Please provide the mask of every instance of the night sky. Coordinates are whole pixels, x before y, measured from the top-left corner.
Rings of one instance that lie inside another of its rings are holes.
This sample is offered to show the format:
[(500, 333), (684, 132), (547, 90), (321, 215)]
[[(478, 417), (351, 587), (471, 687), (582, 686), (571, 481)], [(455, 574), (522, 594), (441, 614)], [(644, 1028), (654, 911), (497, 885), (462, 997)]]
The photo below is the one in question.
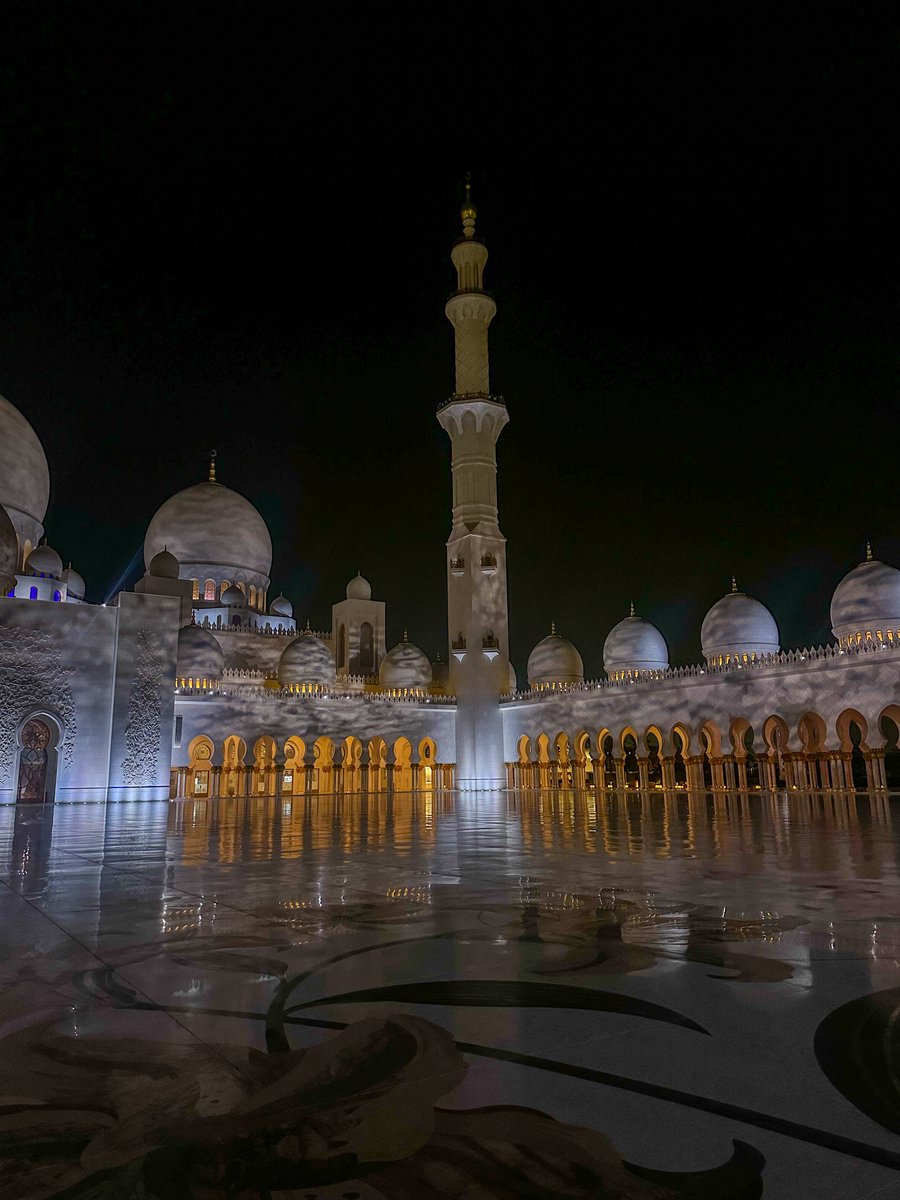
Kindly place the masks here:
[(389, 645), (404, 630), (430, 654), (446, 646), (445, 551), (450, 505), (449, 443), (434, 414), (452, 389), (452, 330), (444, 315), (464, 172), (470, 170), (498, 313), (491, 330), (492, 388), (506, 397), (511, 419), (498, 444), (501, 526), (508, 539), (512, 660), (523, 680), (528, 652), (553, 621), (581, 649), (589, 677), (600, 673), (603, 638), (632, 600), (666, 635), (673, 662), (697, 661), (702, 615), (736, 578), (775, 612), (786, 647), (825, 640), (831, 591), (872, 539), (876, 555), (898, 565), (898, 197), (888, 178), (897, 161), (898, 26), (896, 6), (729, 5), (333, 7), (333, 17), (298, 3), (5, 3), (0, 14), (0, 389), (39, 431), (52, 469), (48, 540), (84, 574), (95, 602), (139, 577), (144, 529), (164, 498), (206, 476), (209, 448), (218, 449), (219, 480), (248, 496), (269, 523), (275, 549), (270, 596), (284, 589), (301, 620), (322, 628), (358, 568), (387, 603)]

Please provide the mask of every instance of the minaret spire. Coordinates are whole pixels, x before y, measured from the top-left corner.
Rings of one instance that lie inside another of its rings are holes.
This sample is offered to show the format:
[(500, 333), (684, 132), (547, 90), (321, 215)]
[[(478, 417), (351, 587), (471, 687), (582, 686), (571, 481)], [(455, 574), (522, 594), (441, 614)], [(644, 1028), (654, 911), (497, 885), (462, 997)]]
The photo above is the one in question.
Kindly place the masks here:
[(866, 544), (866, 561), (873, 561), (873, 552), (871, 542), (868, 538)]
[(216, 477), (216, 464), (217, 452), (214, 448), (210, 453), (210, 458), (208, 482), (213, 483), (217, 482)]
[(438, 420), (451, 439), (453, 496), (452, 525), (447, 545), (448, 623), (454, 641), (450, 648), (450, 685), (457, 698), (457, 780), (462, 790), (504, 786), (503, 732), (498, 698), (509, 690), (508, 625), (506, 543), (499, 526), (497, 491), (496, 440), (509, 419), (504, 401), (490, 392), (488, 330), (497, 310), (493, 298), (484, 291), (483, 275), (489, 251), (475, 234), (476, 209), (472, 199), (471, 179), (467, 176), (461, 214), (463, 236), (452, 246), (451, 259), (456, 271), (456, 287), (444, 307), (455, 333), (455, 387), (448, 401), (438, 409)]

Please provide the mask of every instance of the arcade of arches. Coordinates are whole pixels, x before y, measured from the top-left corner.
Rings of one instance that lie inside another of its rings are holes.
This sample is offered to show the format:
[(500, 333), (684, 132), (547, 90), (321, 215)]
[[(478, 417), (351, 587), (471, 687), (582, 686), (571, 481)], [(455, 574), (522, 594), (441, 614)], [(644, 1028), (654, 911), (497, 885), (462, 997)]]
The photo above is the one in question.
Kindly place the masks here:
[(390, 744), (379, 736), (364, 743), (353, 735), (337, 741), (324, 736), (308, 742), (295, 734), (282, 743), (268, 735), (261, 736), (251, 746), (235, 733), (226, 737), (219, 748), (206, 734), (194, 737), (188, 747), (189, 765), (172, 769), (170, 797), (337, 794), (384, 792), (390, 793), (450, 789), (454, 784), (454, 765), (439, 762), (437, 743), (428, 736), (415, 743), (402, 736)]
[(831, 729), (818, 712), (806, 712), (792, 729), (784, 718), (773, 713), (756, 729), (746, 718), (734, 718), (726, 729), (711, 720), (693, 729), (681, 722), (669, 729), (650, 724), (642, 731), (630, 726), (589, 732), (522, 735), (517, 742), (517, 761), (506, 763), (508, 787), (521, 789), (598, 788), (649, 790), (732, 790), (871, 791), (900, 786), (900, 706), (888, 705), (871, 721), (851, 707), (840, 713)]

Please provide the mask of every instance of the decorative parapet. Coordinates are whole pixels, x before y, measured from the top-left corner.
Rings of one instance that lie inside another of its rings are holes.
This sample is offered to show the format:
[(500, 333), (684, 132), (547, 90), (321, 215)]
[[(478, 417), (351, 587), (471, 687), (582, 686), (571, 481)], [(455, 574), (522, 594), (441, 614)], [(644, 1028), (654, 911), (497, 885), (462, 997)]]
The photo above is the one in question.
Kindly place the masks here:
[(268, 622), (264, 625), (248, 622), (238, 625), (232, 625), (222, 622), (220, 617), (215, 621), (210, 621), (208, 615), (201, 620), (197, 619), (198, 613), (202, 613), (203, 609), (195, 609), (194, 614), (196, 622), (199, 626), (216, 634), (250, 634), (286, 638), (295, 638), (304, 634), (314, 636), (323, 641), (332, 641), (332, 631), (317, 631), (304, 628), (272, 628)]
[(206, 693), (212, 701), (218, 696), (238, 696), (243, 699), (252, 698), (266, 699), (281, 703), (292, 703), (349, 701), (360, 704), (385, 704), (392, 705), (403, 704), (437, 706), (455, 705), (457, 701), (455, 695), (434, 695), (410, 689), (403, 690), (363, 691), (351, 690), (338, 685), (320, 685), (315, 690), (295, 691), (279, 686), (228, 687), (225, 680), (215, 693)]
[(697, 665), (635, 673), (622, 678), (591, 680), (573, 684), (555, 684), (537, 688), (505, 693), (500, 699), (501, 703), (506, 703), (545, 698), (555, 694), (617, 690), (637, 686), (651, 686), (665, 682), (791, 667), (803, 664), (841, 659), (854, 660), (860, 657), (877, 656), (885, 652), (896, 653), (900, 648), (900, 640), (893, 642), (864, 642), (856, 646), (834, 644), (756, 656), (745, 662), (737, 660), (721, 664)]

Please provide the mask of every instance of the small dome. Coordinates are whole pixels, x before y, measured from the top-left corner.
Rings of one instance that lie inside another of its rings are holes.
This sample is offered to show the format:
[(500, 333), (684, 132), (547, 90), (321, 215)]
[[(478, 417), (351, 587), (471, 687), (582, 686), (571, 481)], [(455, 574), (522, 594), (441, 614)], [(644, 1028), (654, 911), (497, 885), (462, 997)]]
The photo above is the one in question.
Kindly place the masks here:
[(14, 585), (18, 567), (18, 542), (15, 529), (9, 516), (4, 508), (0, 505), (0, 582), (6, 590)]
[(220, 603), (228, 607), (246, 605), (246, 600), (245, 594), (235, 585), (231, 585), (221, 594)]
[(560, 636), (553, 625), (551, 634), (540, 641), (531, 652), (527, 664), (527, 674), (530, 685), (536, 687), (558, 684), (570, 684), (582, 682), (584, 677), (583, 661), (577, 649), (568, 641)]
[(293, 617), (293, 604), (281, 594), (273, 600), (270, 606), (270, 614), (289, 618)]
[(149, 564), (148, 573), (151, 577), (160, 578), (175, 579), (179, 578), (180, 565), (176, 557), (164, 547), (161, 551), (154, 555)]
[(0, 395), (0, 504), (7, 510), (14, 527), (22, 531), (22, 538), (36, 539), (40, 534), (49, 499), (50, 479), (47, 461), (41, 442), (31, 425), (17, 408)]
[(210, 632), (196, 625), (188, 625), (181, 629), (178, 636), (176, 678), (181, 679), (207, 680), (213, 682), (220, 680), (224, 666), (224, 656), (220, 644)]
[(299, 684), (332, 684), (336, 677), (336, 669), (333, 655), (327, 644), (310, 632), (306, 632), (291, 642), (282, 653), (278, 665), (278, 678), (282, 685), (287, 686)]
[(762, 603), (742, 592), (733, 590), (714, 604), (704, 618), (701, 629), (701, 641), (703, 656), (710, 662), (720, 659), (751, 657), (777, 653), (780, 649), (778, 627), (772, 614)]
[(235, 570), (267, 578), (271, 566), (272, 552), (271, 539), (265, 522), (251, 503), (238, 493), (211, 480), (185, 488), (164, 502), (150, 522), (144, 542), (145, 563), (149, 564), (158, 552), (168, 545), (183, 567), (194, 566), (210, 568), (212, 574), (219, 568), (231, 579)]
[(58, 553), (45, 543), (33, 549), (26, 564), (26, 573), (33, 575), (48, 576), (58, 579), (62, 572), (62, 561)]
[(403, 640), (389, 651), (382, 662), (379, 671), (379, 679), (382, 687), (394, 689), (414, 689), (427, 688), (432, 680), (432, 667), (426, 655), (416, 646), (409, 642), (405, 633)]
[(875, 638), (879, 630), (884, 633), (889, 629), (893, 630), (895, 637), (900, 629), (900, 570), (873, 558), (861, 562), (842, 579), (833, 593), (830, 611), (833, 635), (839, 640), (854, 639), (858, 633), (864, 641), (868, 632)]
[(84, 600), (86, 586), (85, 582), (80, 574), (72, 568), (71, 562), (61, 575), (61, 580), (66, 586), (68, 595), (79, 600)]
[(367, 580), (358, 573), (357, 576), (350, 580), (346, 588), (346, 598), (350, 599), (367, 601), (371, 599), (372, 591), (371, 586)]
[(668, 649), (664, 637), (653, 624), (634, 613), (633, 608), (631, 614), (616, 625), (607, 636), (603, 649), (603, 668), (610, 677), (647, 671), (663, 671), (668, 669)]

